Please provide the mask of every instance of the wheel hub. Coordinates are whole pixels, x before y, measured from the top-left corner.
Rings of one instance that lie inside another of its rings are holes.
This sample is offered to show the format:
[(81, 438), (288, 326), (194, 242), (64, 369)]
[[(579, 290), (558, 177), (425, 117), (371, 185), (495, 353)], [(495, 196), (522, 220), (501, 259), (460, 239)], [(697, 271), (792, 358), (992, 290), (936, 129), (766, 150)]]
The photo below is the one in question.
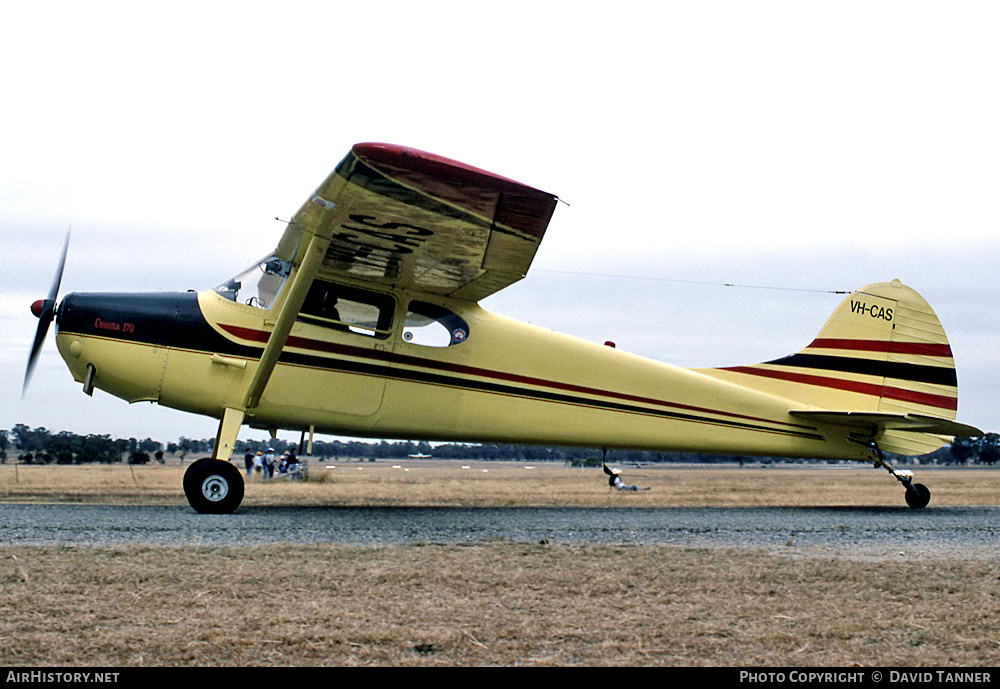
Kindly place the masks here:
[(228, 482), (220, 476), (214, 475), (204, 479), (201, 488), (201, 494), (208, 500), (214, 502), (222, 501), (228, 495), (229, 489)]

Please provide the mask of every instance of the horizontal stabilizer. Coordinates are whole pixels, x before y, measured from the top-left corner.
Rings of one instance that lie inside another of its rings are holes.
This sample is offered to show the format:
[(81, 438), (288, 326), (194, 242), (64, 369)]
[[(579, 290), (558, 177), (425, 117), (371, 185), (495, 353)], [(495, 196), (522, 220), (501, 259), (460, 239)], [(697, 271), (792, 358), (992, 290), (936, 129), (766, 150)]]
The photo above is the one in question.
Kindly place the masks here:
[(949, 436), (968, 437), (979, 437), (983, 435), (982, 431), (975, 427), (955, 421), (927, 415), (911, 413), (901, 414), (881, 412), (824, 411), (799, 410), (789, 412), (792, 416), (820, 423), (851, 427), (865, 432), (873, 438), (884, 431), (901, 431)]

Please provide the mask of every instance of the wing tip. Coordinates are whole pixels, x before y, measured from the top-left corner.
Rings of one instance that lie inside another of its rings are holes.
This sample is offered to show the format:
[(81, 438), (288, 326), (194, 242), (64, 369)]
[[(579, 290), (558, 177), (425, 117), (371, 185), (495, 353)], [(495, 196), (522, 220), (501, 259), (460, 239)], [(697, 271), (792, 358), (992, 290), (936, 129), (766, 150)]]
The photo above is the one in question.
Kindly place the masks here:
[(425, 174), (442, 175), (463, 178), (468, 182), (490, 183), (494, 185), (507, 186), (512, 185), (517, 188), (529, 190), (555, 198), (556, 196), (504, 176), (443, 156), (407, 146), (376, 142), (356, 143), (352, 148), (352, 153), (363, 162), (385, 173), (384, 166), (396, 170), (402, 170)]

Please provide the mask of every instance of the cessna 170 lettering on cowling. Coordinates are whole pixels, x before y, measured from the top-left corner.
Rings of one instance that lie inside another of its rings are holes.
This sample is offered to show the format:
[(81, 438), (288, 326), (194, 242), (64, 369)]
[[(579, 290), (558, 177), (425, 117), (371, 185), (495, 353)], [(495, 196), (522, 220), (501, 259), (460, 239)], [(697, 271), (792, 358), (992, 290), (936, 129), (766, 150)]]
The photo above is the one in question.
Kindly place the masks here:
[(525, 277), (557, 203), (556, 196), (443, 157), (391, 144), (357, 144), (293, 217), (272, 254), (214, 290), (173, 294), (69, 294), (56, 304), (64, 254), (50, 294), (31, 308), (40, 320), (25, 379), (26, 385), (49, 324), (55, 319), (58, 350), (86, 394), (97, 388), (130, 402), (148, 401), (219, 419), (213, 455), (189, 466), (182, 483), (189, 502), (199, 512), (227, 513), (237, 509), (245, 493), (241, 473), (229, 461), (242, 426), (369, 437), (561, 445), (860, 460), (885, 468), (905, 485), (906, 502), (917, 509), (929, 503), (929, 490), (886, 462), (883, 451), (915, 456), (935, 450), (951, 436), (979, 436), (980, 430), (957, 422), (957, 380), (950, 347), (935, 313), (916, 292), (897, 281), (869, 285), (844, 299), (814, 341), (794, 355), (765, 363), (714, 369), (683, 369), (521, 323), (484, 311), (478, 301)]

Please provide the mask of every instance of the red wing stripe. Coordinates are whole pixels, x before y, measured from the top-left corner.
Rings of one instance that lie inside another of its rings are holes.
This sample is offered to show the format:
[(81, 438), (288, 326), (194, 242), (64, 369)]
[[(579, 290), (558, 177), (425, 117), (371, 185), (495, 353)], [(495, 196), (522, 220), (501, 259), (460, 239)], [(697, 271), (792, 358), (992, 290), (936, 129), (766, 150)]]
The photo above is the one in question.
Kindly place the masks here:
[(949, 344), (943, 344), (912, 342), (895, 342), (880, 340), (843, 339), (839, 338), (816, 338), (806, 349), (815, 348), (878, 352), (900, 354), (907, 354), (944, 357), (953, 357)]
[(791, 372), (749, 367), (728, 367), (723, 370), (811, 385), (841, 390), (878, 397), (882, 397), (950, 410), (957, 410), (957, 397), (925, 393), (868, 383)]

